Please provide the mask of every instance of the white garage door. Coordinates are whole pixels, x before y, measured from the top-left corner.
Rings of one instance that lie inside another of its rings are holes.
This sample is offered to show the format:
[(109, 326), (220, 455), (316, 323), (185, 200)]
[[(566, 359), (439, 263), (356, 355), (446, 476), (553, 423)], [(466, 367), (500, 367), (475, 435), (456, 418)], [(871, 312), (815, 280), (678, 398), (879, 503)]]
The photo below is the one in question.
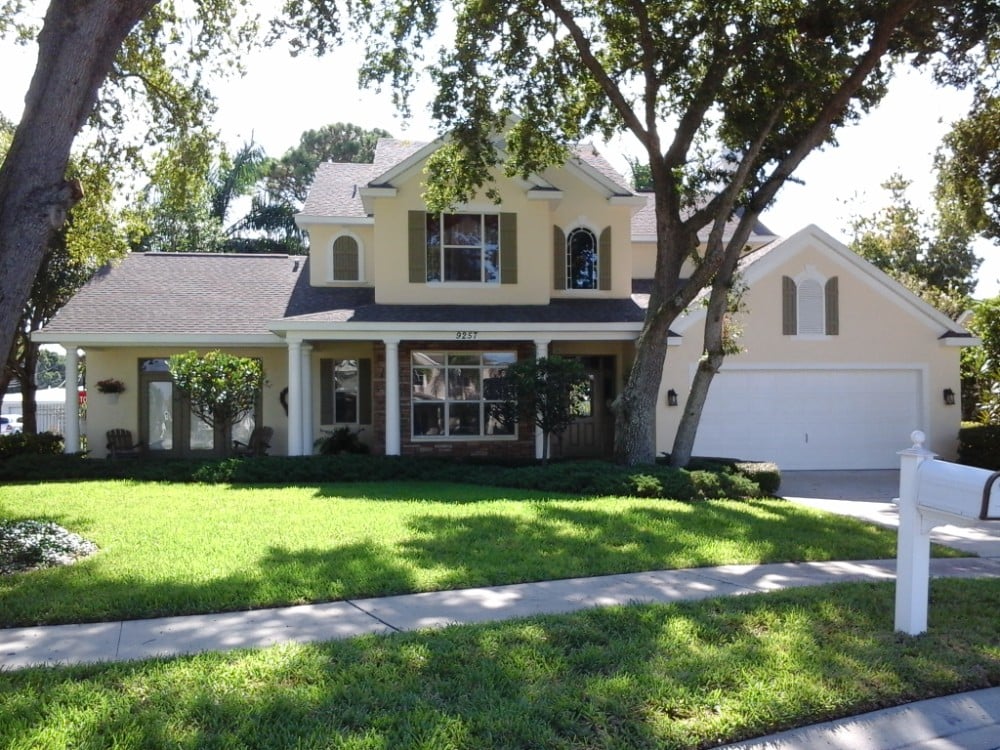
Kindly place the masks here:
[(913, 369), (883, 369), (791, 370), (787, 369), (741, 370), (722, 371), (713, 379), (694, 447), (694, 455), (735, 457), (776, 462), (781, 469), (878, 469), (899, 468), (898, 450), (908, 447), (907, 437), (913, 429), (921, 427), (920, 412), (921, 372)]

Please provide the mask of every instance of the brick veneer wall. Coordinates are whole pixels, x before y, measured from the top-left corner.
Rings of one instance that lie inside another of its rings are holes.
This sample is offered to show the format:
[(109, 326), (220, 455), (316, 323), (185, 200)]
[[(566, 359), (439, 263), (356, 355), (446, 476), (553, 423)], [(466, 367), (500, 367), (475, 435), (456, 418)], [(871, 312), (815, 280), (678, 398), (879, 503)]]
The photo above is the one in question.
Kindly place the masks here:
[[(401, 454), (406, 455), (467, 456), (484, 456), (514, 458), (532, 458), (535, 454), (535, 431), (527, 424), (518, 424), (517, 440), (413, 440), (411, 425), (411, 352), (416, 351), (516, 351), (519, 360), (534, 356), (534, 344), (527, 342), (401, 342), (399, 346), (399, 361)], [(374, 348), (373, 375), (373, 419), (377, 450), (383, 453), (385, 444), (386, 404), (385, 349), (384, 343), (376, 342)]]

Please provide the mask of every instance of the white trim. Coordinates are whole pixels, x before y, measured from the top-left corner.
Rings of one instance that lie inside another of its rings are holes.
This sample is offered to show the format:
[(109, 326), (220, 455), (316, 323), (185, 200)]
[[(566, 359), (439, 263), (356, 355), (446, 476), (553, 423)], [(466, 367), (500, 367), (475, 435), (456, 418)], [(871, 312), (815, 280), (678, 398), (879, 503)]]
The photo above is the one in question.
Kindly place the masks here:
[[(283, 330), (290, 335), (317, 340), (366, 340), (372, 338), (383, 338), (388, 335), (398, 338), (444, 341), (496, 341), (526, 339), (534, 339), (538, 333), (543, 333), (561, 341), (574, 340), (590, 341), (635, 340), (644, 326), (641, 322), (629, 323), (603, 324), (582, 322), (569, 324), (508, 324), (460, 322), (449, 324), (393, 323), (373, 323), (369, 324), (337, 323), (326, 321), (310, 321), (289, 325), (288, 321), (278, 320), (272, 325), (276, 331)], [(475, 333), (472, 338), (458, 338), (459, 333)]]
[(975, 336), (968, 337), (943, 337), (939, 339), (941, 345), (948, 347), (959, 347), (978, 346), (982, 345), (982, 339)]
[(527, 190), (526, 195), (527, 200), (532, 201), (547, 200), (556, 201), (564, 199), (564, 194), (562, 190), (553, 188), (546, 188), (537, 186), (533, 186)]
[[(158, 333), (131, 332), (125, 333), (83, 333), (73, 332), (73, 338), (81, 348), (107, 346), (197, 346), (206, 345), (224, 347), (251, 346), (262, 347), (282, 347), (286, 344), (279, 335), (271, 334), (186, 334), (182, 332)], [(41, 331), (32, 334), (32, 340), (41, 343), (61, 343), (65, 338), (65, 333)]]
[(629, 206), (641, 208), (646, 205), (646, 200), (644, 196), (634, 195), (621, 195), (619, 194), (610, 196), (608, 199), (609, 204), (613, 206)]
[(375, 225), (374, 217), (368, 216), (363, 217), (349, 216), (309, 215), (301, 213), (294, 215), (296, 226), (306, 231), (308, 225)]

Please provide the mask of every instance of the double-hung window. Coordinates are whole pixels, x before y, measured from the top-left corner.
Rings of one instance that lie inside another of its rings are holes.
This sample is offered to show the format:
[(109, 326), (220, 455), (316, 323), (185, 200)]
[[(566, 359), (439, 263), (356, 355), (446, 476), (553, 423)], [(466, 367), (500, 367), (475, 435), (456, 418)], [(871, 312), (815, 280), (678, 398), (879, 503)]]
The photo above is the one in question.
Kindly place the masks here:
[(371, 359), (329, 359), (323, 358), (320, 362), (321, 383), (320, 398), (320, 422), (325, 425), (340, 424), (371, 424)]
[(413, 352), (411, 361), (412, 381), (412, 433), (414, 438), (483, 438), (513, 436), (514, 425), (501, 418), (504, 395), (503, 380), (507, 367), (516, 361), (516, 352)]
[(500, 283), (500, 214), (466, 214), (443, 213), (426, 215), (427, 261), (427, 281), (494, 283)]

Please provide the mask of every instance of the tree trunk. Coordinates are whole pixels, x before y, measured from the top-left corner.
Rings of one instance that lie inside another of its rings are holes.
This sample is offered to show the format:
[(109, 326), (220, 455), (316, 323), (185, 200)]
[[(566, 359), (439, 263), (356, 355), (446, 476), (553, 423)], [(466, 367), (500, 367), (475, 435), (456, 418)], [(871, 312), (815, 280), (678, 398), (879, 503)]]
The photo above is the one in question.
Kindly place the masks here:
[(35, 379), (38, 357), (38, 345), (27, 342), (23, 360), (23, 372), (20, 378), (22, 401), (22, 431), (27, 434), (37, 434), (38, 430), (37, 419), (37, 384)]
[[(658, 392), (665, 360), (669, 325), (674, 317), (660, 316), (648, 316), (637, 346), (636, 357), (623, 390), (615, 404), (615, 456), (617, 462), (629, 466), (654, 463), (656, 456), (656, 414), (657, 408), (655, 396)], [(655, 394), (651, 402), (648, 394)]]
[(734, 245), (729, 247), (722, 265), (714, 278), (705, 319), (704, 336), (704, 354), (697, 367), (671, 451), (670, 465), (676, 467), (686, 467), (690, 461), (699, 424), (713, 378), (722, 365), (725, 357), (724, 338), (724, 324), (730, 301), (729, 295), (740, 255), (739, 246)]
[(108, 75), (117, 52), (128, 33), (157, 4), (155, 0), (94, 0), (84, 3), (73, 0), (51, 0), (38, 40), (38, 62), (25, 99), (26, 107), (0, 171), (0, 350), (5, 358), (11, 347), (16, 328), (52, 233), (61, 226), (69, 209), (82, 197), (79, 185), (64, 180), (73, 140), (93, 110), (99, 88)]

